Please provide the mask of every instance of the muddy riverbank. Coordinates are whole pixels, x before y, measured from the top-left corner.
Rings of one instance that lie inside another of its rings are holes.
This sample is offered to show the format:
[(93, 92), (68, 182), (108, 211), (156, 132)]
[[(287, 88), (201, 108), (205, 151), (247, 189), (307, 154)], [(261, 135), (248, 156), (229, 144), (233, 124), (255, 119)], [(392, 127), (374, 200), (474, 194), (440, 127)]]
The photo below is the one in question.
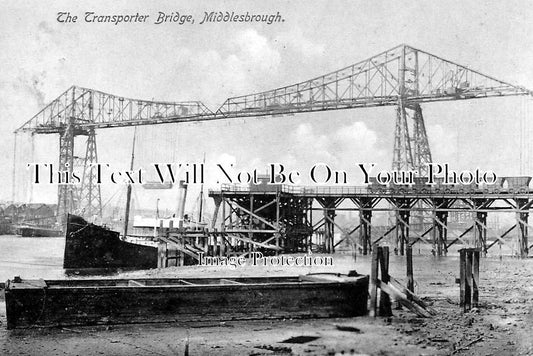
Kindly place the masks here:
[[(482, 259), (480, 269), (480, 306), (469, 313), (463, 313), (459, 305), (459, 289), (454, 279), (459, 275), (457, 256), (437, 258), (423, 252), (414, 255), (415, 290), (439, 313), (431, 319), (418, 318), (409, 311), (393, 310), (394, 316), (390, 318), (375, 318), (367, 317), (332, 319), (248, 321), (160, 324), (57, 328), (49, 329), (5, 330), (5, 302), (0, 298), (0, 354), (11, 355), (186, 355), (259, 355), (324, 355), (333, 354), (403, 355), (533, 355), (533, 339), (529, 336), (533, 326), (533, 259), (521, 260), (510, 257), (499, 258), (494, 256)], [(185, 267), (123, 273), (120, 277), (210, 276), (287, 275), (313, 273), (322, 271), (346, 273), (350, 268), (365, 274), (369, 272), (369, 256), (358, 256), (355, 263), (351, 254), (335, 254), (333, 267), (257, 267), (248, 266), (232, 269), (225, 267)], [(404, 256), (391, 256), (390, 274), (405, 282)]]

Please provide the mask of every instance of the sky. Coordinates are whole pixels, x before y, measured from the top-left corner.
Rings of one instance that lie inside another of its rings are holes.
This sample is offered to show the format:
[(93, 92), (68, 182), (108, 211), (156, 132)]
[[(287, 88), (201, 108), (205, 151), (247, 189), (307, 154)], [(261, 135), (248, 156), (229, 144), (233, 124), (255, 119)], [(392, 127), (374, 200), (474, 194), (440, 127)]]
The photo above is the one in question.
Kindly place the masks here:
[[(17, 160), (15, 200), (54, 203), (57, 197), (56, 185), (32, 185), (28, 170), (21, 169), (29, 162), (56, 163), (58, 155), (58, 137), (53, 135), (18, 135), (16, 151), (12, 132), (73, 84), (131, 98), (171, 101), (200, 100), (214, 111), (229, 97), (267, 90), (305, 80), (345, 67), (402, 43), (415, 47), (511, 83), (533, 89), (533, 4), (529, 1), (275, 1), (76, 1), (7, 1), (0, 3), (0, 129), (1, 201), (13, 199), (13, 158)], [(383, 107), (274, 117), (147, 127), (138, 130), (137, 166), (145, 166), (151, 162), (201, 162), (206, 155), (206, 186), (214, 188), (219, 177), (214, 164), (235, 165), (238, 171), (264, 170), (268, 163), (281, 163), (289, 170), (299, 170), (305, 175), (312, 166), (322, 162), (335, 169), (357, 174), (357, 163), (375, 163), (378, 170), (391, 169), (395, 107)], [(527, 138), (531, 130), (531, 98), (516, 97), (427, 104), (422, 105), (434, 162), (448, 162), (455, 170), (493, 170), (499, 175), (532, 175), (531, 148)], [(121, 170), (129, 166), (133, 128), (98, 130), (97, 137), (99, 160)], [(280, 14), (285, 21), (271, 24), (221, 23), (199, 24), (205, 12), (212, 11), (259, 14)], [(86, 11), (104, 15), (141, 13), (151, 15), (146, 23), (110, 24), (84, 23), (83, 18)], [(163, 208), (173, 209), (176, 192), (137, 191), (141, 205), (154, 206), (159, 198)], [(153, 23), (159, 12), (189, 14), (195, 18), (195, 24)], [(77, 23), (58, 23), (57, 12), (68, 12), (81, 18)], [(103, 186), (104, 202), (112, 202), (121, 186)], [(191, 197), (200, 189), (191, 186)]]

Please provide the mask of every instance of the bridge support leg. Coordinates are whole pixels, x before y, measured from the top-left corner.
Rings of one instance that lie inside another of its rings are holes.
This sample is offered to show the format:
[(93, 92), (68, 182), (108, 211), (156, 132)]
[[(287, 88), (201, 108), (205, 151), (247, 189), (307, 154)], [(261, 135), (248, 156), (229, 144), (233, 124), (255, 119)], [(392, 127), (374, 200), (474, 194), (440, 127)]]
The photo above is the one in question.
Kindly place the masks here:
[(91, 128), (88, 132), (85, 158), (84, 163), (83, 175), (80, 193), (80, 203), (79, 201), (81, 215), (93, 221), (94, 216), (102, 217), (101, 191), (100, 186), (97, 182), (98, 179), (97, 174), (97, 168), (95, 165), (98, 161), (97, 157), (96, 136), (94, 128)]
[(409, 242), (409, 228), (410, 210), (401, 210), (397, 212), (396, 227), (396, 250), (403, 256), (405, 252), (405, 244)]
[[(248, 217), (248, 227), (249, 231), (248, 233), (248, 237), (250, 241), (254, 241), (254, 237), (253, 228), (254, 230), (253, 221), (253, 216), (251, 215), (249, 216)], [(254, 195), (250, 195), (249, 207), (250, 213), (255, 214), (256, 213), (254, 209)], [(248, 252), (252, 252), (254, 250), (254, 246), (252, 244), (248, 244)], [(225, 245), (225, 241), (223, 237), (222, 236), (222, 241), (223, 245)], [(279, 214), (279, 209), (277, 208), (275, 213)], [(278, 203), (278, 199), (276, 199), (276, 204)], [(278, 223), (278, 221), (275, 222)]]
[(325, 253), (334, 253), (334, 232), (335, 224), (334, 220), (336, 215), (336, 209), (338, 200), (333, 198), (318, 198), (316, 199), (323, 208), (324, 219), (324, 247), (323, 249)]
[(442, 256), (447, 254), (447, 248), (446, 250), (447, 240), (447, 226), (448, 212), (442, 211), (435, 212), (433, 228), (433, 238), (437, 256)]
[(333, 253), (334, 251), (333, 243), (334, 237), (334, 229), (335, 227), (334, 222), (335, 214), (335, 210), (326, 209), (324, 210), (325, 218), (325, 252), (328, 253)]
[(482, 249), (481, 250), (484, 256), (486, 255), (487, 247), (486, 243), (487, 231), (486, 225), (487, 221), (487, 212), (476, 212), (475, 231), (475, 246)]
[(528, 258), (528, 214), (529, 216), (528, 208), (523, 208), (529, 203), (527, 199), (515, 199), (515, 201), (519, 210), (516, 214), (517, 224), (518, 222), (518, 254), (520, 258)]
[(360, 243), (362, 247), (362, 254), (367, 255), (371, 249), (372, 242), (371, 241), (371, 228), (372, 210), (362, 210), (360, 213), (360, 226), (361, 224), (360, 233)]
[[(226, 222), (228, 218), (226, 210), (226, 197), (222, 196), (221, 202), (222, 206), (222, 215), (220, 229), (222, 233), (220, 237), (222, 240), (222, 235), (223, 235), (226, 229)], [(215, 235), (210, 239), (210, 243), (211, 247), (207, 249), (211, 250), (209, 254), (209, 255), (214, 256), (216, 256), (216, 248), (218, 243), (218, 239), (217, 235)], [(231, 206), (229, 214), (231, 215)]]
[[(59, 169), (59, 170), (68, 172), (68, 178), (72, 177), (74, 165), (74, 126), (72, 121), (60, 135)], [(66, 224), (66, 218), (67, 214), (72, 212), (75, 210), (76, 192), (73, 184), (58, 184), (58, 198), (57, 215), (58, 223), (62, 225)]]

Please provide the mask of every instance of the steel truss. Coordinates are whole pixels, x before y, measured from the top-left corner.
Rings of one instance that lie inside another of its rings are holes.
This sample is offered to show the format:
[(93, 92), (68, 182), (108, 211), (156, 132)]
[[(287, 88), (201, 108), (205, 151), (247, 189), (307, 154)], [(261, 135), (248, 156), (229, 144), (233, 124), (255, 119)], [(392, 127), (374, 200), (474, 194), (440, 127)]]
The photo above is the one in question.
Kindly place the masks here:
[[(279, 115), (320, 111), (383, 106), (397, 106), (393, 162), (393, 169), (417, 169), (422, 176), (427, 162), (431, 162), (431, 154), (420, 103), (518, 95), (531, 95), (532, 91), (494, 78), (421, 50), (403, 44), (344, 68), (309, 80), (263, 92), (229, 98), (217, 110), (212, 111), (199, 101), (177, 102), (166, 102), (131, 99), (106, 93), (96, 90), (72, 86), (19, 128), (15, 132), (30, 132), (34, 134), (60, 134), (60, 165), (69, 164), (68, 170), (72, 170), (74, 137), (79, 131), (93, 138), (95, 129), (250, 117)], [(85, 172), (81, 196), (74, 187), (60, 186), (58, 190), (58, 216), (85, 208), (88, 214), (98, 210), (99, 193), (92, 172)], [(96, 159), (96, 145), (93, 139), (88, 146), (85, 161), (92, 162)], [(328, 224), (327, 236), (332, 235), (332, 227)], [(81, 200), (75, 199), (76, 193)], [(409, 128), (410, 120), (413, 127)], [(328, 249), (335, 249), (329, 245)]]

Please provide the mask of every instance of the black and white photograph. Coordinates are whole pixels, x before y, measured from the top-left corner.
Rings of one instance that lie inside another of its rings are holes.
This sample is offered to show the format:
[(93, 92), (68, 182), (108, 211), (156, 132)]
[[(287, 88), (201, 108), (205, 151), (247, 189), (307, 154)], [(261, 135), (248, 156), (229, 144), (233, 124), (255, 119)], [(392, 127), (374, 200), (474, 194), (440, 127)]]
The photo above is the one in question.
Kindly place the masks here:
[(533, 219), (533, 71), (533, 3), (526, 0), (497, 1), (349, 0), (197, 1), (6, 0), (0, 3), (0, 355), (255, 355), (533, 355)]

